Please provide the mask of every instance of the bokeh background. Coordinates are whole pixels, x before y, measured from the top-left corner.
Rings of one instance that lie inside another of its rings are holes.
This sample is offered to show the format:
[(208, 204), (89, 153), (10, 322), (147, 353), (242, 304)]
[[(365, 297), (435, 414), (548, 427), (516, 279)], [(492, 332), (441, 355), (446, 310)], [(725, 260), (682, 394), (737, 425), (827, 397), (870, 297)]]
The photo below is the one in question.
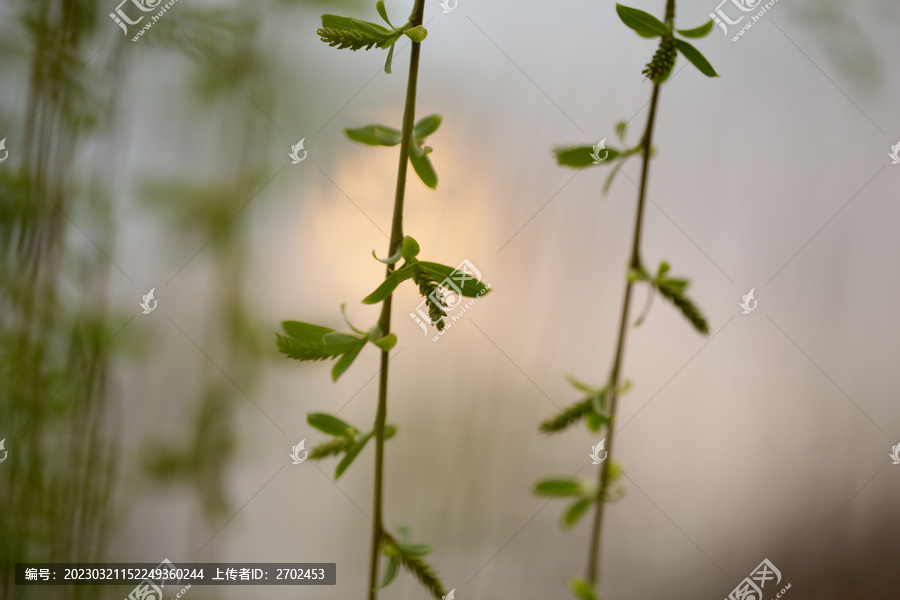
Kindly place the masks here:
[[(114, 0), (3, 0), (0, 4), (0, 134), (10, 155), (0, 166), (0, 433), (9, 456), (0, 466), (0, 599), (119, 599), (129, 587), (15, 587), (11, 565), (20, 561), (145, 562), (336, 562), (335, 587), (192, 587), (190, 599), (353, 599), (364, 595), (370, 527), (373, 448), (335, 482), (333, 461), (291, 465), (290, 446), (323, 441), (304, 421), (308, 411), (332, 412), (363, 429), (375, 418), (377, 352), (370, 347), (336, 384), (325, 365), (290, 362), (274, 348), (280, 320), (295, 319), (341, 328), (340, 303), (359, 328), (375, 322), (378, 309), (357, 302), (378, 285), (384, 269), (369, 255), (386, 251), (398, 149), (364, 147), (347, 140), (341, 129), (376, 122), (399, 126), (410, 47), (398, 44), (392, 76), (382, 72), (384, 53), (329, 49), (314, 33), (325, 11), (378, 21), (373, 2), (181, 0), (135, 43), (109, 17)], [(710, 337), (699, 337), (671, 306), (657, 299), (644, 325), (629, 332), (624, 373), (634, 387), (621, 401), (615, 458), (624, 468), (625, 497), (608, 508), (603, 543), (603, 593), (608, 600), (723, 598), (766, 557), (781, 570), (790, 598), (895, 598), (900, 588), (900, 470), (887, 455), (900, 440), (897, 196), (900, 170), (887, 155), (900, 138), (900, 74), (895, 67), (900, 8), (894, 0), (780, 0), (736, 44), (718, 28), (697, 44), (722, 76), (708, 80), (681, 58), (660, 99), (643, 247), (646, 263), (670, 262), (710, 321)], [(584, 574), (589, 532), (587, 519), (568, 533), (558, 527), (563, 503), (529, 495), (535, 479), (553, 473), (596, 474), (588, 454), (598, 439), (583, 430), (543, 437), (536, 424), (579, 398), (564, 376), (602, 384), (611, 363), (633, 220), (639, 161), (628, 162), (606, 198), (599, 193), (609, 167), (572, 171), (554, 165), (552, 146), (614, 140), (614, 123), (627, 119), (631, 144), (643, 129), (651, 86), (639, 74), (656, 47), (619, 23), (612, 1), (480, 3), (464, 0), (446, 14), (435, 0), (427, 3), (417, 114), (442, 113), (443, 127), (429, 139), (440, 181), (436, 192), (409, 180), (404, 231), (420, 241), (423, 258), (454, 265), (468, 258), (494, 288), (435, 344), (406, 316), (420, 302), (411, 284), (396, 293), (388, 421), (401, 432), (386, 447), (386, 521), (412, 528), (414, 540), (436, 545), (430, 559), (459, 600), (568, 598), (567, 579)], [(706, 21), (716, 2), (681, 0), (676, 25), (687, 29)], [(405, 573), (381, 595), (386, 600), (426, 597)], [(402, 22), (412, 3), (387, 0), (393, 22)], [(309, 156), (293, 166), (287, 152), (302, 138)], [(145, 316), (138, 302), (153, 287), (159, 307)], [(753, 287), (759, 307), (745, 316), (738, 302)], [(633, 0), (631, 5), (661, 15), (663, 0)], [(647, 292), (639, 289), (633, 319)]]

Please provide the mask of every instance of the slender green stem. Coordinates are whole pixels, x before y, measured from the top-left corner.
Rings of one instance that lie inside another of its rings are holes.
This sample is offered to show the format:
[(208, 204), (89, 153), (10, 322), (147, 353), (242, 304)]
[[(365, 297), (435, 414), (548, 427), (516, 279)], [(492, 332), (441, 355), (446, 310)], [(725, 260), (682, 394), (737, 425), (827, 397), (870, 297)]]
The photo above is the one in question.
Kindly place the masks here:
[[(637, 269), (641, 267), (640, 244), (649, 170), (651, 145), (660, 91), (660, 84), (654, 84), (647, 123), (642, 140), (642, 167), (629, 269)], [(612, 418), (606, 429), (606, 449), (612, 457), (615, 434), (615, 422), (621, 366), (623, 361), (625, 340), (628, 328), (628, 319), (633, 283), (629, 278), (626, 285), (620, 319), (618, 337), (615, 356), (609, 379), (608, 411)], [(600, 539), (604, 513), (605, 500), (608, 490), (611, 472), (610, 459), (603, 463), (598, 476), (599, 484), (598, 497), (595, 508), (587, 570), (587, 581), (595, 587), (599, 581), (599, 570), (601, 554)], [(667, 0), (665, 23), (672, 27), (674, 19), (675, 0)]]
[[(369, 600), (376, 600), (378, 595), (378, 579), (383, 530), (383, 497), (384, 437), (387, 412), (387, 394), (389, 353), (383, 350), (381, 355), (377, 410), (375, 420), (375, 480), (372, 536), (370, 553)], [(413, 128), (415, 120), (415, 107), (420, 49), (420, 43), (412, 42), (409, 74), (402, 128), (402, 136), (391, 233), (388, 256), (393, 256), (402, 244), (403, 236), (402, 221), (409, 156)], [(379, 323), (383, 336), (390, 334), (392, 301), (392, 293), (383, 302)], [(424, 0), (416, 0), (410, 20), (413, 26), (422, 25), (424, 10)], [(396, 266), (389, 264), (386, 269), (386, 277), (390, 276)]]

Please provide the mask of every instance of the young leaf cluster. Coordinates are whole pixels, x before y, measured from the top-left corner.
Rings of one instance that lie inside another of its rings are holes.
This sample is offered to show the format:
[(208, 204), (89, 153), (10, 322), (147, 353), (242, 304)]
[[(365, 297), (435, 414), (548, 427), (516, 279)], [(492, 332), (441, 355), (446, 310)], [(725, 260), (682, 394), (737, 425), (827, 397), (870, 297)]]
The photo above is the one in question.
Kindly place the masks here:
[(356, 334), (341, 333), (329, 328), (298, 321), (284, 321), (281, 326), (287, 335), (277, 334), (277, 346), (281, 352), (291, 358), (301, 361), (316, 361), (340, 357), (332, 369), (332, 378), (335, 382), (351, 365), (367, 342), (371, 342), (385, 352), (391, 350), (397, 342), (396, 336), (392, 333), (385, 336), (377, 323), (367, 333), (357, 329), (347, 322)]
[[(365, 447), (369, 440), (376, 434), (374, 429), (363, 434), (356, 428), (335, 416), (324, 413), (308, 413), (307, 420), (309, 425), (333, 437), (334, 438), (315, 447), (309, 452), (309, 458), (314, 460), (344, 454), (335, 471), (335, 479), (339, 478)], [(396, 434), (397, 428), (392, 425), (385, 425), (385, 439), (390, 439)]]
[(672, 71), (679, 52), (708, 77), (717, 77), (718, 75), (706, 58), (692, 45), (686, 41), (675, 37), (676, 33), (687, 38), (703, 38), (714, 28), (712, 20), (697, 28), (685, 30), (674, 30), (665, 23), (645, 11), (616, 4), (617, 13), (624, 24), (645, 38), (661, 38), (660, 45), (652, 60), (647, 65), (643, 73), (655, 84), (660, 84), (666, 80)]
[[(615, 148), (606, 148), (608, 155), (603, 162), (596, 162), (593, 157), (594, 147), (589, 145), (575, 146), (563, 146), (554, 148), (554, 152), (558, 165), (573, 168), (579, 168), (616, 163), (606, 180), (601, 192), (606, 195), (617, 173), (628, 158), (641, 152), (643, 141), (636, 145), (619, 150)], [(626, 144), (624, 139), (627, 127), (627, 121), (620, 121), (616, 126), (616, 135), (621, 143)]]
[(405, 527), (399, 527), (402, 543), (387, 532), (383, 532), (383, 540), (382, 553), (388, 560), (382, 578), (380, 588), (385, 588), (396, 578), (398, 571), (398, 566), (401, 566), (417, 578), (424, 587), (429, 590), (433, 597), (439, 600), (446, 594), (442, 583), (432, 567), (421, 558), (433, 550), (433, 546), (409, 543), (410, 531)]
[(486, 285), (475, 278), (448, 266), (432, 262), (420, 261), (416, 258), (420, 250), (419, 244), (411, 236), (406, 236), (402, 242), (400, 255), (381, 260), (390, 264), (396, 262), (402, 257), (405, 263), (390, 274), (372, 293), (361, 301), (366, 304), (374, 304), (384, 300), (405, 280), (412, 279), (417, 283), (421, 294), (425, 297), (433, 323), (440, 330), (444, 328), (443, 318), (446, 314), (446, 305), (440, 287), (450, 288), (466, 297), (475, 297), (486, 294), (489, 290)]
[[(540, 430), (545, 433), (554, 433), (562, 431), (585, 418), (590, 431), (597, 432), (602, 426), (611, 424), (612, 416), (608, 413), (607, 399), (611, 383), (601, 388), (591, 387), (569, 375), (567, 379), (573, 387), (587, 394), (585, 398), (563, 410), (560, 414), (544, 421), (540, 426)], [(627, 392), (630, 387), (630, 383), (626, 382), (624, 386), (618, 390), (618, 395)]]
[[(596, 481), (588, 478), (575, 476), (551, 476), (537, 482), (532, 491), (534, 495), (541, 497), (571, 499), (572, 503), (567, 507), (562, 516), (561, 523), (562, 527), (567, 529), (573, 527), (599, 498), (599, 487)], [(622, 473), (621, 468), (613, 461), (610, 465), (610, 484), (621, 478)], [(606, 502), (613, 502), (621, 498), (625, 493), (623, 488), (619, 488), (613, 493), (607, 491)]]
[(327, 14), (322, 16), (322, 27), (316, 30), (322, 41), (341, 49), (348, 48), (355, 51), (364, 48), (368, 50), (375, 46), (379, 48), (389, 48), (384, 69), (386, 73), (391, 73), (391, 66), (395, 43), (403, 34), (415, 42), (421, 42), (427, 35), (426, 29), (420, 25), (415, 26), (409, 21), (403, 26), (399, 28), (394, 27), (389, 21), (383, 1), (379, 0), (376, 4), (376, 9), (384, 21), (389, 25), (390, 29), (378, 24), (342, 16)]
[[(436, 172), (428, 156), (433, 150), (430, 146), (424, 146), (425, 138), (435, 132), (443, 121), (441, 115), (435, 114), (421, 118), (414, 126), (409, 155), (409, 159), (416, 173), (425, 185), (432, 189), (436, 188), (438, 180)], [(362, 143), (375, 146), (394, 146), (400, 143), (402, 139), (402, 130), (383, 125), (375, 124), (353, 129), (349, 128), (344, 130), (347, 136), (352, 140)]]
[(630, 281), (642, 281), (650, 284), (651, 289), (645, 309), (635, 325), (640, 325), (648, 312), (653, 298), (653, 290), (657, 291), (676, 306), (700, 334), (707, 335), (709, 331), (707, 321), (700, 310), (687, 296), (685, 292), (689, 284), (688, 280), (673, 278), (666, 276), (670, 268), (669, 263), (662, 261), (655, 276), (650, 275), (643, 267), (630, 270), (628, 276)]

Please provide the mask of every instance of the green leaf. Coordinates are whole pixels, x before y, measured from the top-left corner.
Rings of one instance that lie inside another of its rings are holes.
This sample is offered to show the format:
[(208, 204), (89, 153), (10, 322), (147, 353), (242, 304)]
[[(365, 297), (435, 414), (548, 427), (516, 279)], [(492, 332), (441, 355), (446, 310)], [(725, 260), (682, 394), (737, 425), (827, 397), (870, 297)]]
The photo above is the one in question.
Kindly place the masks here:
[(354, 129), (348, 128), (344, 129), (346, 135), (352, 140), (366, 144), (378, 146), (393, 146), (399, 144), (402, 138), (402, 132), (394, 128), (378, 124), (374, 124)]
[(390, 556), (381, 582), (380, 588), (385, 588), (395, 579), (398, 572), (398, 562), (396, 556)]
[(385, 259), (379, 259), (374, 249), (372, 252), (373, 257), (378, 261), (384, 264), (394, 264), (400, 260), (401, 256), (401, 250), (399, 247), (396, 252), (391, 256)]
[(438, 114), (433, 114), (422, 118), (415, 125), (413, 131), (413, 136), (418, 139), (422, 140), (432, 134), (438, 129), (442, 122), (442, 116)]
[(714, 69), (704, 56), (693, 46), (687, 42), (679, 39), (675, 39), (675, 43), (678, 50), (705, 75), (709, 77), (719, 77)]
[(331, 373), (333, 381), (337, 381), (339, 378), (349, 367), (353, 363), (365, 344), (365, 338), (363, 338), (361, 343), (343, 354), (334, 366)]
[(401, 245), (401, 256), (407, 261), (412, 261), (420, 252), (420, 247), (417, 241), (410, 236), (405, 236)]
[(377, 340), (374, 340), (371, 342), (381, 349), (385, 351), (389, 351), (395, 346), (397, 342), (397, 338), (395, 334), (392, 333)]
[(385, 61), (384, 70), (385, 74), (392, 74), (392, 62), (395, 44), (391, 44)]
[(555, 433), (563, 430), (576, 423), (593, 412), (592, 404), (590, 399), (586, 399), (575, 404), (565, 409), (558, 415), (541, 423), (540, 430), (545, 433)]
[(553, 498), (560, 497), (578, 497), (583, 495), (584, 489), (580, 481), (573, 477), (568, 479), (562, 478), (549, 478), (538, 482), (532, 491), (534, 495)]
[(615, 127), (615, 131), (617, 136), (620, 141), (624, 142), (624, 139), (627, 127), (627, 121), (622, 120), (617, 123)]
[(387, 15), (383, 0), (378, 0), (376, 3), (376, 9), (381, 18), (386, 22), (393, 28), (393, 26), (390, 22)]
[(585, 392), (589, 394), (596, 394), (601, 392), (607, 387), (599, 388), (590, 386), (578, 380), (571, 374), (566, 374), (566, 378), (569, 383), (574, 387), (579, 390)]
[(706, 36), (712, 29), (714, 25), (713, 19), (704, 24), (694, 29), (684, 30), (675, 30), (682, 36), (690, 38), (701, 38)]
[(576, 146), (558, 147), (553, 150), (559, 165), (574, 168), (581, 168), (593, 166), (604, 165), (610, 162), (622, 154), (620, 151), (612, 148), (606, 148), (607, 155), (605, 159), (599, 163), (591, 156), (594, 151), (594, 146)]
[(374, 304), (382, 301), (388, 297), (400, 283), (410, 278), (414, 275), (413, 265), (406, 265), (390, 274), (372, 293), (361, 301), (365, 304)]
[(384, 38), (388, 38), (393, 35), (393, 31), (377, 24), (352, 18), (329, 14), (326, 14), (322, 16), (322, 23), (324, 28), (340, 29), (358, 31), (365, 34)]
[(394, 43), (401, 33), (392, 29), (387, 29), (380, 25), (347, 17), (335, 15), (322, 15), (323, 27), (316, 30), (322, 41), (339, 48), (349, 48), (355, 51), (364, 48), (368, 50), (377, 45), (380, 48), (385, 48)]
[(354, 427), (337, 417), (326, 413), (309, 413), (307, 417), (307, 421), (309, 425), (329, 435), (344, 437), (352, 439), (360, 432)]
[(360, 349), (365, 343), (367, 338), (339, 332), (329, 332), (322, 337), (325, 344), (325, 353), (334, 356), (347, 353), (359, 347)]
[(577, 522), (588, 510), (591, 506), (593, 502), (591, 498), (581, 498), (570, 506), (563, 516), (563, 523), (565, 527), (573, 527)]
[(421, 25), (417, 26), (409, 29), (403, 32), (414, 42), (419, 43), (423, 41), (427, 36), (427, 30)]
[(423, 556), (433, 551), (434, 547), (429, 545), (417, 544), (410, 544), (397, 542), (396, 547), (400, 554), (406, 556)]
[(430, 275), (433, 279), (439, 283), (446, 279), (450, 279), (459, 290), (463, 297), (476, 297), (485, 295), (491, 290), (488, 286), (477, 279), (468, 274), (451, 267), (437, 263), (425, 261), (416, 262), (416, 267)]
[(385, 440), (388, 440), (395, 436), (397, 432), (397, 427), (393, 425), (387, 424), (385, 426), (385, 431), (384, 436)]
[(325, 344), (323, 340), (324, 335), (335, 331), (328, 328), (297, 321), (283, 321), (282, 327), (288, 336), (277, 335), (277, 344), (280, 351), (291, 358), (303, 361), (310, 361), (323, 360), (332, 356), (325, 352)]
[(571, 590), (576, 597), (580, 600), (600, 600), (594, 589), (589, 583), (582, 579), (576, 578), (571, 583)]
[(624, 24), (644, 37), (655, 37), (672, 34), (670, 28), (664, 23), (652, 15), (644, 11), (635, 8), (627, 7), (617, 3), (616, 8), (617, 13)]
[(606, 196), (617, 173), (619, 172), (621, 163), (624, 163), (624, 160), (620, 160), (611, 170), (604, 183), (602, 190), (602, 195)]
[(335, 479), (339, 478), (355, 459), (365, 446), (368, 441), (374, 436), (374, 430), (365, 435), (348, 450), (346, 455), (336, 467), (335, 475)]
[(646, 318), (649, 313), (654, 298), (655, 286), (651, 285), (648, 290), (648, 294), (646, 302), (641, 314), (634, 324), (634, 328), (640, 326)]
[[(415, 171), (424, 184), (431, 189), (436, 189), (438, 181), (437, 175), (431, 162), (424, 150), (419, 156), (411, 150), (409, 157), (411, 163)], [(413, 148), (419, 148), (414, 145)]]
[(341, 303), (341, 314), (344, 319), (346, 324), (355, 332), (360, 335), (365, 335), (366, 333), (353, 326), (348, 317), (346, 313), (346, 303)]

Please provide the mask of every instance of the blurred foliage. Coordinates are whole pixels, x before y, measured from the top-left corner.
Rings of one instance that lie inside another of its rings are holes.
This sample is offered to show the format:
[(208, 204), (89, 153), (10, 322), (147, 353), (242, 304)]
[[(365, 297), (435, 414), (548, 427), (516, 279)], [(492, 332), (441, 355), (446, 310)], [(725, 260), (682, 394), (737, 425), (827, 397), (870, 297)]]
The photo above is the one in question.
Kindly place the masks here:
[(17, 4), (15, 18), (4, 23), (4, 28), (15, 28), (21, 43), (12, 53), (5, 45), (3, 62), (28, 73), (23, 107), (2, 116), (3, 122), (17, 121), (21, 129), (6, 144), (11, 153), (0, 171), (0, 351), (0, 413), (7, 457), (0, 470), (0, 540), (0, 598), (93, 598), (99, 593), (92, 585), (66, 588), (14, 588), (12, 570), (16, 561), (109, 561), (101, 549), (108, 532), (107, 505), (111, 499), (115, 474), (116, 439), (112, 428), (114, 411), (110, 411), (108, 345), (126, 319), (109, 311), (102, 297), (83, 298), (84, 292), (104, 289), (111, 264), (101, 249), (110, 247), (109, 198), (94, 184), (90, 173), (80, 173), (73, 167), (80, 145), (101, 135), (105, 104), (115, 92), (83, 69), (90, 60), (98, 10), (95, 1), (46, 1)]

